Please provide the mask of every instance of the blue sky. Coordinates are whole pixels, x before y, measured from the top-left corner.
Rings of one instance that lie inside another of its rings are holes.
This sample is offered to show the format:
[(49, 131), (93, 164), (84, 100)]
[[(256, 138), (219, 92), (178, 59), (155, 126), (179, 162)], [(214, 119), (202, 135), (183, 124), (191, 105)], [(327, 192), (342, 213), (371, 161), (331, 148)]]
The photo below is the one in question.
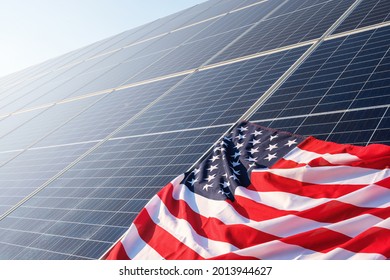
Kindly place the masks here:
[(0, 0), (0, 77), (65, 53), (156, 19), (206, 1), (207, 0)]

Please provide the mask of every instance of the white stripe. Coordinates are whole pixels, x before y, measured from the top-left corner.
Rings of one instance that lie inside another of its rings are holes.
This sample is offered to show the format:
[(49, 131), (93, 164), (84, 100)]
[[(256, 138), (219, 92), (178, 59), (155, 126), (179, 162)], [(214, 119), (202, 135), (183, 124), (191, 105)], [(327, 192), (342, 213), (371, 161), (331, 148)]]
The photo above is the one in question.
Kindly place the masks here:
[(329, 225), (326, 223), (321, 223), (313, 220), (307, 219), (293, 215), (288, 215), (261, 222), (251, 222), (250, 226), (261, 231), (280, 237), (286, 237), (290, 236), (315, 229)]
[(325, 227), (331, 230), (341, 233), (350, 237), (354, 237), (365, 231), (370, 228), (382, 222), (383, 220), (375, 216), (368, 214), (364, 214), (353, 218), (341, 221), (342, 222), (335, 223)]
[(317, 184), (352, 184), (361, 185), (372, 184), (390, 176), (390, 171), (388, 168), (381, 170), (371, 169), (358, 167), (340, 166), (324, 166), (316, 167), (304, 166), (302, 167), (279, 169), (259, 169), (251, 171), (253, 172), (268, 172), (283, 177), (302, 182)]
[(375, 253), (355, 253), (341, 248), (337, 248), (329, 252), (325, 253), (317, 252), (295, 245), (285, 243), (281, 241), (276, 240), (240, 250), (233, 252), (238, 255), (252, 257), (256, 257), (260, 259), (275, 260), (289, 260), (294, 259), (313, 260), (317, 259), (330, 260), (335, 260), (339, 259), (342, 260), (346, 259), (355, 260), (381, 260), (386, 259), (383, 255)]
[(121, 241), (124, 248), (126, 252), (130, 259), (139, 260), (147, 260), (145, 259), (154, 260), (161, 260), (164, 258), (146, 243), (142, 239), (139, 235), (136, 227), (133, 223), (124, 237)]
[(374, 226), (376, 227), (380, 227), (385, 229), (389, 229), (390, 231), (390, 218), (388, 218), (379, 223)]
[(375, 253), (357, 253), (346, 250), (342, 248), (338, 248), (326, 253), (321, 253), (319, 252), (308, 255), (306, 255), (299, 257), (299, 259), (310, 260), (383, 260), (387, 259), (383, 255)]
[(179, 219), (172, 215), (157, 195), (153, 200), (154, 204), (149, 204), (146, 208), (154, 223), (158, 225), (169, 233), (179, 241), (196, 252), (204, 258), (209, 258), (218, 255), (224, 254), (238, 249), (234, 246), (225, 242), (211, 240), (197, 234), (190, 224), (185, 220)]
[(275, 260), (286, 260), (297, 259), (307, 255), (315, 253), (316, 252), (296, 245), (287, 244), (278, 240), (274, 240), (266, 243), (261, 244), (233, 252), (234, 253), (243, 256), (255, 257), (260, 259)]
[(359, 161), (360, 159), (359, 157), (347, 153), (331, 154), (328, 153), (324, 154), (319, 154), (314, 152), (303, 150), (298, 147), (297, 147), (292, 150), (285, 156), (284, 155), (284, 159), (294, 161), (298, 163), (304, 163), (306, 164), (313, 160), (318, 158), (322, 158), (329, 162), (333, 164), (348, 164), (352, 162)]
[(231, 205), (224, 201), (212, 200), (199, 195), (192, 192), (184, 185), (180, 184), (181, 185), (175, 185), (173, 191), (173, 198), (177, 200), (182, 200), (186, 202), (190, 207), (194, 211), (207, 218), (210, 217), (215, 217), (219, 219), (226, 224), (245, 224), (251, 222), (250, 220), (242, 216), (238, 213), (235, 210)]
[(330, 201), (338, 201), (351, 204), (359, 207), (380, 208), (390, 207), (390, 190), (376, 185), (371, 185), (340, 197), (336, 199), (322, 198), (311, 198), (294, 194), (282, 192), (259, 192), (240, 187), (236, 188), (235, 194), (258, 202), (272, 207), (281, 210), (301, 211), (309, 209)]

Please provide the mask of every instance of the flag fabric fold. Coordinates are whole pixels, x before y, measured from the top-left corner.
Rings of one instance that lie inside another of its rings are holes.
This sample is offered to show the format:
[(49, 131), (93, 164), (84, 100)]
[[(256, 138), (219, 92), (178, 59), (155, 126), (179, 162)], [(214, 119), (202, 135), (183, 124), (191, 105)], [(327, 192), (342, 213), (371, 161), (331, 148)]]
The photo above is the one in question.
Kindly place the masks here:
[(210, 259), (390, 259), (390, 146), (374, 144), (363, 147), (334, 143), (274, 130), (244, 121), (213, 147), (213, 151), (191, 170), (173, 180), (154, 196), (136, 218), (126, 233), (108, 253), (106, 259), (183, 259), (187, 260)]

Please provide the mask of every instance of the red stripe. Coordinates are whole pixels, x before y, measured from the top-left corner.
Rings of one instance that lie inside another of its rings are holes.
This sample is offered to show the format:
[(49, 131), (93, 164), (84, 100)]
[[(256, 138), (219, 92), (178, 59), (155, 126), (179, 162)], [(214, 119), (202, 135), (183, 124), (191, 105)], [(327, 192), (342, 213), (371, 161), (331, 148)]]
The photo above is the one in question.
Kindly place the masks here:
[(373, 227), (362, 233), (341, 246), (340, 247), (353, 252), (358, 253), (375, 253), (380, 254), (386, 257), (386, 258), (390, 258), (390, 230), (388, 229), (377, 227)]
[(244, 248), (258, 244), (278, 239), (279, 237), (259, 231), (244, 224), (231, 225), (227, 225), (220, 221), (219, 219), (212, 217), (207, 218), (192, 210), (190, 206), (184, 200), (177, 200), (173, 198), (173, 187), (165, 188), (165, 191), (158, 194), (160, 198), (173, 216), (179, 219), (183, 219), (190, 223), (194, 230), (200, 235), (209, 239), (229, 243), (239, 248)]
[(251, 199), (236, 195), (234, 202), (227, 201), (227, 203), (231, 204), (234, 209), (242, 216), (246, 218), (250, 219), (254, 221), (261, 221), (268, 220), (279, 217), (297, 213), (297, 211), (284, 210), (280, 210), (264, 204), (255, 201)]
[(296, 195), (308, 197), (313, 198), (337, 198), (355, 191), (367, 186), (368, 185), (340, 185), (342, 184), (327, 185), (308, 183), (298, 181), (293, 179), (282, 177), (278, 175), (267, 172), (252, 172), (251, 177), (251, 185), (247, 188), (255, 191), (264, 192), (268, 192), (277, 191), (291, 193)]
[[(165, 259), (188, 260), (194, 260), (205, 259), (193, 250), (178, 240), (174, 237), (168, 232), (159, 226), (154, 223), (149, 214), (144, 208), (137, 217), (134, 223), (137, 228), (139, 235), (142, 239)], [(176, 230), (180, 230), (179, 228)]]
[(298, 163), (292, 160), (288, 160), (283, 158), (280, 158), (275, 164), (270, 167), (270, 169), (282, 169), (295, 168), (299, 167), (306, 166), (306, 163)]
[(119, 241), (110, 251), (106, 259), (107, 260), (130, 260), (130, 259), (127, 254), (124, 247), (123, 246), (122, 242)]
[(385, 179), (375, 183), (375, 185), (377, 185), (385, 188), (390, 189), (390, 177), (389, 177)]
[(322, 154), (333, 154), (348, 153), (356, 156), (362, 160), (351, 163), (347, 163), (347, 165), (352, 166), (356, 166), (375, 169), (383, 169), (389, 167), (390, 157), (390, 147), (386, 145), (378, 144), (373, 144), (363, 147), (356, 146), (344, 144), (341, 144), (319, 140), (312, 137), (310, 137), (298, 145), (300, 149), (317, 153)]
[(343, 243), (348, 242), (351, 238), (345, 235), (326, 228), (321, 228), (308, 231), (288, 237), (279, 240), (287, 244), (297, 245), (310, 250), (320, 252), (325, 252), (330, 251), (338, 246)]
[(355, 217), (361, 215), (366, 214), (370, 214), (378, 217), (384, 219), (388, 218), (390, 215), (390, 208), (370, 208), (354, 206), (354, 205), (337, 201), (330, 201), (317, 206), (297, 213), (294, 215), (301, 217), (325, 223), (335, 223)]

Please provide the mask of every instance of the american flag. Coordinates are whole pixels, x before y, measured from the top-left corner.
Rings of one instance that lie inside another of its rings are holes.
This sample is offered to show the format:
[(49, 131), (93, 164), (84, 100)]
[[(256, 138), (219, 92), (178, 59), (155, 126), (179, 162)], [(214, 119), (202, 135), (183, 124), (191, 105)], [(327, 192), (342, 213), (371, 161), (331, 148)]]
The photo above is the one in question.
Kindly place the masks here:
[(184, 259), (188, 260), (207, 259), (390, 259), (390, 181), (389, 174), (390, 146), (374, 144), (363, 147), (328, 142), (309, 137), (304, 137), (259, 126), (248, 122), (241, 122), (231, 133), (214, 146), (208, 157), (188, 172), (176, 178), (153, 197), (137, 217), (127, 232), (108, 253), (106, 259)]

